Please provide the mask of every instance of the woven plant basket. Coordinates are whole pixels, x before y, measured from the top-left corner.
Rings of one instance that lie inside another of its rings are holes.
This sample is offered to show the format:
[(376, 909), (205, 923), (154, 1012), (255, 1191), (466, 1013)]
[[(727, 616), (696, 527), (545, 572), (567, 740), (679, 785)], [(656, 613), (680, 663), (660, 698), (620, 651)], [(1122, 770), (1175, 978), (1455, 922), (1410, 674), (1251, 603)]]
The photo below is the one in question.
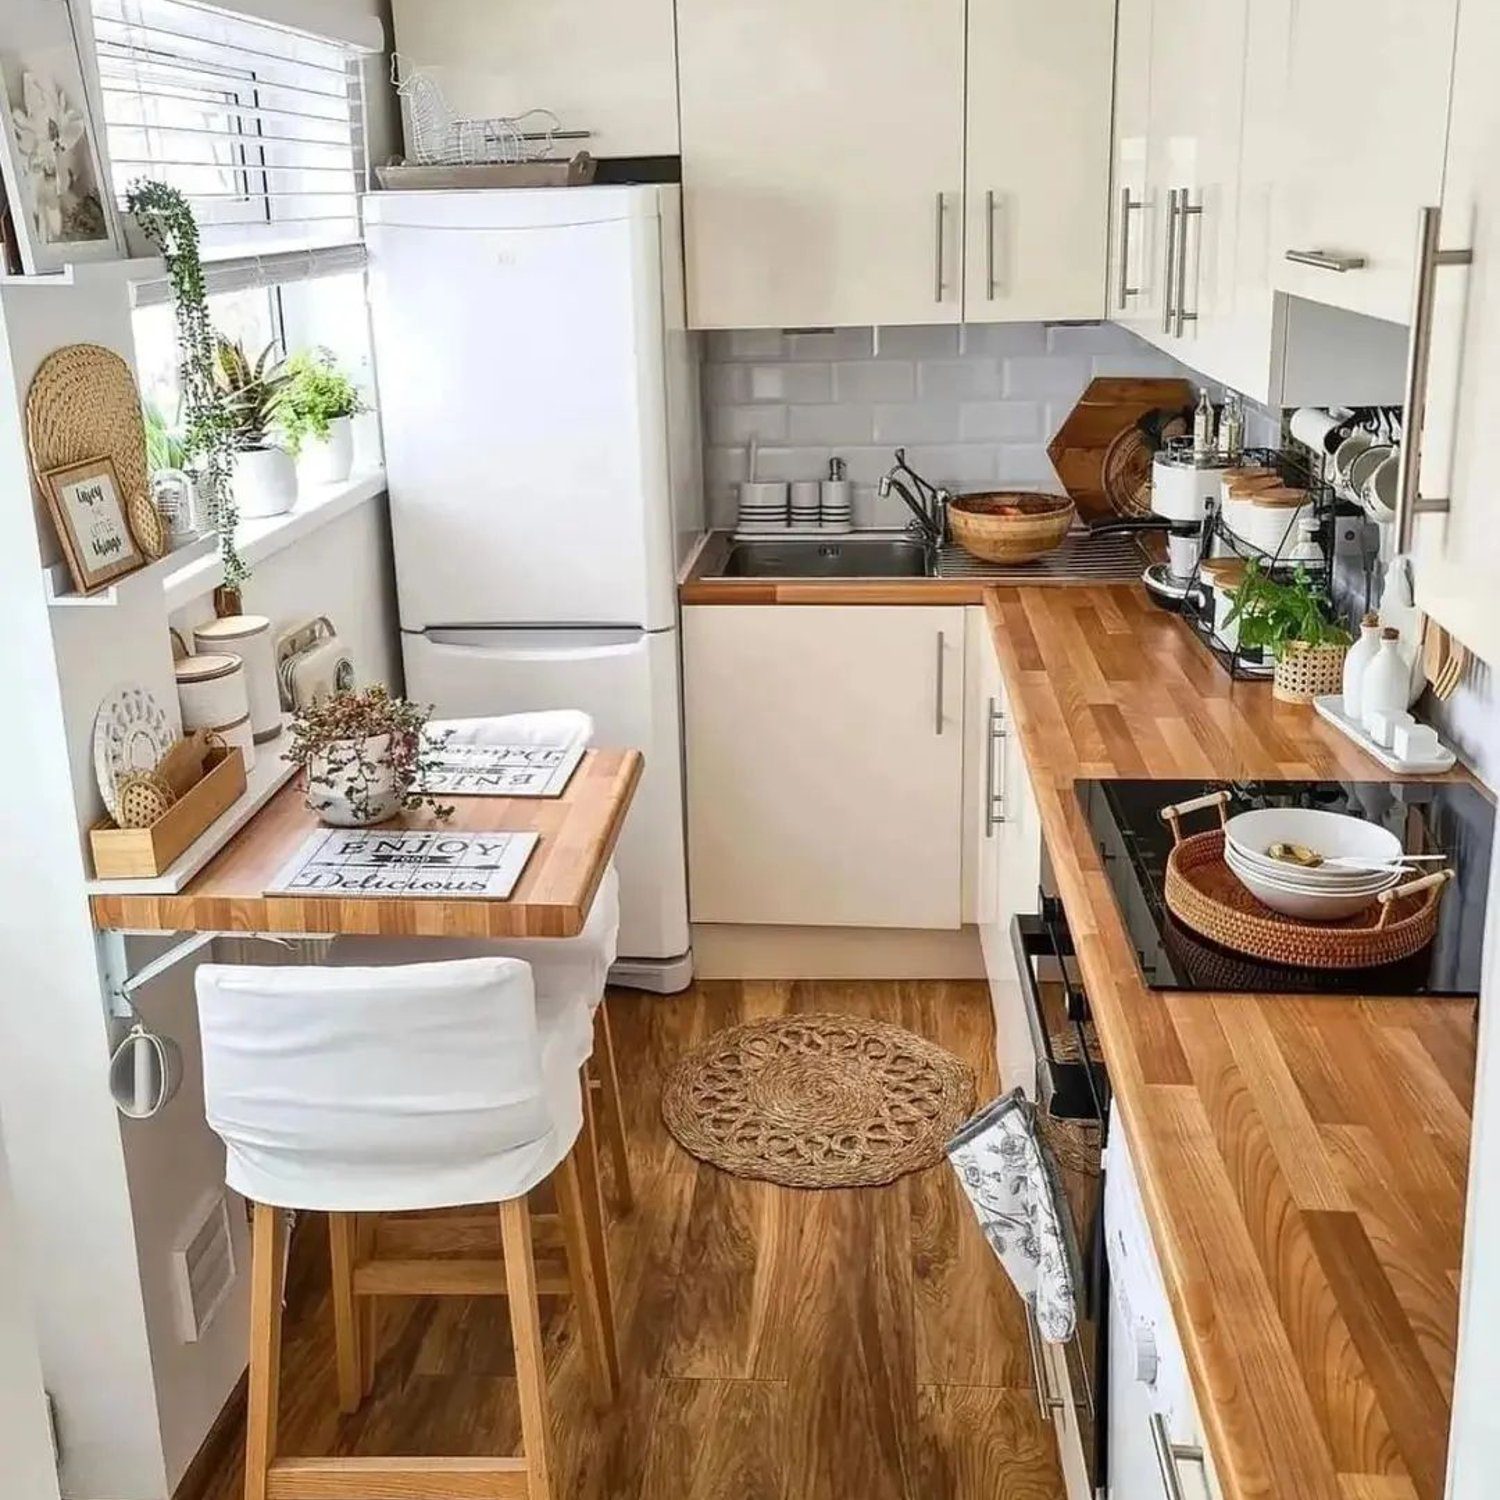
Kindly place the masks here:
[(1318, 697), (1341, 692), (1343, 668), (1349, 647), (1342, 644), (1326, 644), (1311, 646), (1303, 642), (1287, 642), (1275, 665), (1273, 679), (1273, 696), (1282, 702), (1307, 703)]

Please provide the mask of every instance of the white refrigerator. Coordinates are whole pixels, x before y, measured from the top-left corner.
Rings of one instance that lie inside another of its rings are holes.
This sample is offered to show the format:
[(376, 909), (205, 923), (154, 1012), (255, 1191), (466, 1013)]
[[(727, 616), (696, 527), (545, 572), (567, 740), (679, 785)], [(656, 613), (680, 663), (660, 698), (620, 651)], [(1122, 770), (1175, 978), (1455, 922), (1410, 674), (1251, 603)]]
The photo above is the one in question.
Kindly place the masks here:
[(364, 199), (372, 310), (407, 695), (448, 718), (571, 706), (593, 714), (599, 743), (641, 748), (646, 768), (617, 850), (622, 906), (618, 981), (661, 990), (679, 989), (692, 977), (686, 891), (677, 572), (702, 529), (696, 349), (684, 323), (679, 189), (667, 186), (377, 193)]

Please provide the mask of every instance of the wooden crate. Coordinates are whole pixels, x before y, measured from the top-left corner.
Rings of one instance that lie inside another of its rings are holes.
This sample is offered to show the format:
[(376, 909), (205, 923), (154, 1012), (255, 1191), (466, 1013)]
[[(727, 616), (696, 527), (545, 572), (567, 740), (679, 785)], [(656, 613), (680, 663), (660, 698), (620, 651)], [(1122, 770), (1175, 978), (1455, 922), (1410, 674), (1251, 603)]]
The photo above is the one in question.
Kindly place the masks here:
[(246, 791), (247, 783), (242, 751), (237, 747), (224, 747), (209, 751), (206, 774), (174, 803), (165, 814), (146, 828), (121, 829), (108, 819), (89, 830), (96, 877), (101, 880), (158, 876)]

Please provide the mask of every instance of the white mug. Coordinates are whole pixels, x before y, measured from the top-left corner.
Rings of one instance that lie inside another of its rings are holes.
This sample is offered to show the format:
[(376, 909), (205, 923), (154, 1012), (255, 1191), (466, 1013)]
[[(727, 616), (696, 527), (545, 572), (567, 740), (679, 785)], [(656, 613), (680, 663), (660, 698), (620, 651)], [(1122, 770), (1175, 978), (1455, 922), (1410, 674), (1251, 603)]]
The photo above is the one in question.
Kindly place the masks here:
[(137, 1021), (112, 1053), (109, 1069), (109, 1089), (120, 1113), (131, 1119), (143, 1120), (154, 1117), (172, 1100), (180, 1085), (183, 1071), (181, 1053), (176, 1043), (149, 1030), (142, 1021)]
[(1375, 521), (1385, 523), (1393, 521), (1395, 516), (1395, 502), (1400, 470), (1400, 450), (1393, 450), (1366, 478), (1360, 494), (1360, 501), (1367, 514)]
[(1290, 422), (1291, 433), (1299, 441), (1319, 455), (1331, 452), (1327, 445), (1331, 436), (1342, 425), (1340, 420), (1324, 409), (1313, 407), (1301, 407), (1294, 412)]
[(1349, 491), (1349, 470), (1355, 460), (1375, 443), (1375, 437), (1368, 432), (1357, 431), (1350, 434), (1342, 441), (1332, 455), (1332, 463), (1338, 487), (1344, 491), (1346, 498), (1356, 498)]

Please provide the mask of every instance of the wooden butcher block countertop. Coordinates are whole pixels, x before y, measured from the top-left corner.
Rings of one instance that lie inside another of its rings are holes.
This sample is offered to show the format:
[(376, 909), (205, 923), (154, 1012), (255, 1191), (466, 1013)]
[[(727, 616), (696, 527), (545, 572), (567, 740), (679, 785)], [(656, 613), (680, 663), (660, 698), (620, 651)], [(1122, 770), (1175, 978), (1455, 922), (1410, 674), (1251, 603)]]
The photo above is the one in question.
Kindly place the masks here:
[(992, 590), (985, 603), (1112, 1083), (1140, 1172), (1148, 1213), (1225, 1500), (1438, 1500), (1443, 1490), (1458, 1322), (1458, 1288), (1476, 1039), (1472, 1001), (1156, 993), (1145, 988), (1072, 784), (1080, 777), (1393, 779), (1305, 708), (1274, 703), (1266, 684), (1233, 684), (1175, 618), (1153, 608), (1140, 587)]

